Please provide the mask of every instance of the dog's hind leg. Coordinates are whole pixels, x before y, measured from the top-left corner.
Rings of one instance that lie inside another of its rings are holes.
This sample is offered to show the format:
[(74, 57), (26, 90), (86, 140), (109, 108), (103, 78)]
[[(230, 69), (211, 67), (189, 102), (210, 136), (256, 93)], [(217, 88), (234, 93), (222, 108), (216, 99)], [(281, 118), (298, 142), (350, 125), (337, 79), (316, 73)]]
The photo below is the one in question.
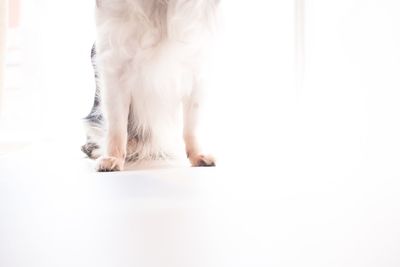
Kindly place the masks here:
[(97, 69), (96, 50), (96, 45), (94, 44), (91, 51), (91, 59), (93, 67), (96, 84), (96, 88), (94, 100), (92, 108), (89, 114), (84, 119), (84, 125), (86, 129), (87, 140), (85, 145), (82, 146), (81, 149), (89, 158), (96, 159), (101, 156), (101, 146), (100, 148), (101, 141), (104, 137), (104, 122), (103, 115), (100, 108), (101, 100), (99, 81), (99, 74)]

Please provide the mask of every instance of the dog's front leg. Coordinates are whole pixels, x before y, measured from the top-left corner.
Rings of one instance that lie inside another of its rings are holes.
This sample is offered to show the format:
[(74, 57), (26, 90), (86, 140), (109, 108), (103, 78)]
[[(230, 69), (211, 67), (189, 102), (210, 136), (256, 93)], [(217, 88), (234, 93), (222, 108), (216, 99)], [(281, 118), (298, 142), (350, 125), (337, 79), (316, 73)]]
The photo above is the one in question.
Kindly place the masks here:
[(201, 80), (195, 80), (194, 85), (191, 95), (185, 98), (183, 104), (184, 128), (184, 133), (183, 133), (186, 149), (187, 156), (191, 163), (195, 167), (203, 166), (207, 167), (211, 166), (215, 166), (215, 161), (213, 157), (209, 155), (204, 155), (202, 153), (198, 139), (197, 131), (199, 120), (199, 114), (202, 107), (203, 97), (203, 86)]
[(115, 62), (115, 60), (108, 62), (105, 60), (100, 63), (100, 72), (102, 83), (101, 92), (102, 90), (103, 110), (106, 121), (106, 128), (105, 151), (104, 155), (97, 160), (97, 170), (101, 172), (119, 171), (123, 170), (126, 156), (127, 140), (128, 133), (127, 132), (128, 119), (130, 103), (130, 93), (122, 78), (123, 71), (124, 71), (122, 63)]

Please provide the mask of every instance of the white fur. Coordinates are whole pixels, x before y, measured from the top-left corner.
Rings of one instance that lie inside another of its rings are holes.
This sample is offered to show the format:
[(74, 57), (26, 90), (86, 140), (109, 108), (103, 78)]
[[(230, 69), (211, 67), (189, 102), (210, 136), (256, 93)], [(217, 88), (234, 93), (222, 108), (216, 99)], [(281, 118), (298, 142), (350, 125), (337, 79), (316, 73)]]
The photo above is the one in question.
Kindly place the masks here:
[[(99, 159), (98, 170), (122, 170), (125, 158), (145, 159), (173, 155), (176, 145), (176, 135), (179, 129), (179, 119), (183, 111), (184, 136), (187, 152), (193, 165), (203, 165), (196, 162), (201, 156), (204, 162), (214, 163), (211, 158), (204, 161), (197, 143), (196, 130), (198, 109), (201, 104), (201, 75), (202, 61), (214, 23), (217, 0), (98, 0), (96, 9), (97, 25), (97, 56), (103, 103), (102, 110), (107, 121), (104, 155)], [(129, 112), (134, 116), (128, 119)], [(129, 124), (131, 129), (126, 130)]]

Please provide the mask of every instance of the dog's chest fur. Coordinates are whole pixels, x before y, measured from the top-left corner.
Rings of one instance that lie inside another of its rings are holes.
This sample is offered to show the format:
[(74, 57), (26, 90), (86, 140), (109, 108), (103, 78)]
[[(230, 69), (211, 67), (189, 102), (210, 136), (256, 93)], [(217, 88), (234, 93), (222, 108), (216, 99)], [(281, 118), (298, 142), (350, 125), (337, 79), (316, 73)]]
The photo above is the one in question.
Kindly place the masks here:
[(195, 81), (201, 73), (201, 63), (214, 18), (215, 0), (97, 0), (97, 18), (98, 36), (97, 43), (99, 67), (104, 71), (117, 73), (118, 79), (112, 82), (108, 81), (108, 90), (129, 90), (131, 96), (129, 134), (145, 141), (148, 146), (139, 154), (149, 154), (169, 150), (164, 140), (174, 140), (168, 136), (175, 133), (172, 126), (177, 124), (177, 120), (183, 99), (191, 94)]

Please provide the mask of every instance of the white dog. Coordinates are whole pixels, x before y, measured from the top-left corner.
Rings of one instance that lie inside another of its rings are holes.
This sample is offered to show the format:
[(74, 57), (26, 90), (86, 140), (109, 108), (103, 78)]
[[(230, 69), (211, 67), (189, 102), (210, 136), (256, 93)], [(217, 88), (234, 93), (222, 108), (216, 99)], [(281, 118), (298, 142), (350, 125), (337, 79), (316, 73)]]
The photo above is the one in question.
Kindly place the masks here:
[(187, 155), (193, 166), (215, 166), (214, 158), (202, 154), (197, 140), (196, 129), (199, 109), (202, 105), (201, 97), (202, 93), (202, 62), (216, 15), (218, 0), (96, 0), (97, 38), (96, 43), (92, 50), (92, 60), (95, 70), (97, 85), (95, 101), (91, 112), (85, 119), (88, 131), (87, 142), (81, 149), (91, 158), (97, 158), (97, 171), (116, 171), (123, 170), (126, 161), (136, 161), (144, 159), (164, 158), (170, 155), (174, 145), (172, 136), (176, 129), (178, 116), (183, 113), (183, 134)]

